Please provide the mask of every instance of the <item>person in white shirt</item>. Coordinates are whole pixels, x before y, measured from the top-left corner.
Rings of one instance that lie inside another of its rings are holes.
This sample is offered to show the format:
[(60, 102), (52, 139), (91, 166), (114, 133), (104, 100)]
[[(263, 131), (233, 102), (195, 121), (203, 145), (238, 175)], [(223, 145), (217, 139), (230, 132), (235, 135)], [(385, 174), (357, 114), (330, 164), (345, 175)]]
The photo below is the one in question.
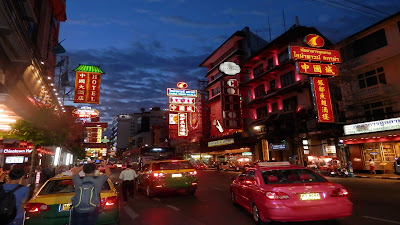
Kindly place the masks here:
[(127, 169), (122, 171), (120, 174), (119, 179), (123, 180), (122, 181), (122, 187), (123, 201), (126, 203), (128, 199), (128, 194), (129, 192), (129, 197), (133, 198), (134, 196), (135, 184), (134, 179), (138, 177), (138, 176), (135, 171), (135, 170), (132, 169), (132, 165), (127, 165)]
[(370, 159), (369, 161), (370, 169), (370, 173), (372, 174), (376, 174), (375, 168), (375, 164), (373, 160), (374, 159)]

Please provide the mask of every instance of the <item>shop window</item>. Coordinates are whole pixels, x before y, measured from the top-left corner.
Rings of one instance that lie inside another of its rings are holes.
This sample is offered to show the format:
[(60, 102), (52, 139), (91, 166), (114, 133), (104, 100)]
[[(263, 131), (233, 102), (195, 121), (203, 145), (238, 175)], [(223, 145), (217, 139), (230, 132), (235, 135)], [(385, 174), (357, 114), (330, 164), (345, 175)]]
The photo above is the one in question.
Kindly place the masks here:
[(266, 106), (261, 107), (256, 109), (257, 119), (259, 119), (266, 118), (268, 114), (268, 107)]
[(363, 55), (383, 47), (387, 45), (387, 41), (384, 29), (381, 29), (367, 36), (357, 40), (352, 44), (353, 54), (355, 58)]
[(297, 96), (296, 96), (286, 99), (283, 100), (283, 109), (285, 112), (289, 111), (293, 111), (297, 109), (298, 105), (297, 98)]
[(257, 66), (253, 69), (253, 73), (254, 77), (256, 77), (263, 73), (264, 71), (263, 64), (261, 64)]
[(280, 77), (281, 82), (281, 86), (282, 88), (294, 83), (295, 83), (295, 78), (294, 71), (291, 71), (285, 74)]
[(257, 86), (254, 90), (255, 94), (255, 98), (257, 98), (261, 96), (265, 95), (265, 88), (264, 84)]
[(375, 69), (362, 74), (360, 74), (357, 76), (359, 85), (360, 90), (361, 89), (369, 87), (380, 84), (386, 84), (386, 80), (385, 76), (384, 69), (385, 68), (381, 67), (375, 70)]
[(279, 64), (283, 64), (281, 63), (285, 62), (289, 60), (289, 53), (288, 49), (286, 49), (284, 50), (278, 54), (278, 60)]
[(375, 103), (363, 105), (364, 110), (367, 121), (371, 121), (387, 119), (392, 118), (394, 117), (393, 110), (393, 109), (389, 102), (377, 102)]

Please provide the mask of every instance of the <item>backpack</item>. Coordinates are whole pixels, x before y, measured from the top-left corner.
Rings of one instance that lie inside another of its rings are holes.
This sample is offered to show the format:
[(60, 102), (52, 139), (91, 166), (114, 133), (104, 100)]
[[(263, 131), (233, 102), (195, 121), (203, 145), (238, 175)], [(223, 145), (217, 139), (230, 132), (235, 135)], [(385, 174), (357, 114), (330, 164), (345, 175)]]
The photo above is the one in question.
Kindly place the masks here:
[(17, 212), (16, 198), (14, 194), (14, 192), (23, 186), (24, 185), (19, 185), (11, 190), (6, 192), (4, 189), (3, 185), (0, 185), (0, 221), (5, 222), (3, 223), (7, 224), (11, 222), (15, 219)]
[(96, 194), (95, 185), (95, 183), (91, 180), (87, 180), (84, 178), (80, 178), (84, 180), (82, 184), (79, 188), (78, 186), (77, 192), (73, 198), (72, 200), (73, 208), (76, 212), (81, 213), (86, 213), (95, 211), (99, 206), (98, 206), (100, 202), (100, 193)]

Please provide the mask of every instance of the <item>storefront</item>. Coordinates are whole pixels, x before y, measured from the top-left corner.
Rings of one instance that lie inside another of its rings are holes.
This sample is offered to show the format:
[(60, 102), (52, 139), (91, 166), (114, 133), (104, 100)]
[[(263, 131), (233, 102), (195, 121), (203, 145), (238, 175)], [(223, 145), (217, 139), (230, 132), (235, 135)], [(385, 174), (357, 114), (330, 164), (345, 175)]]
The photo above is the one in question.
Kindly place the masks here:
[(344, 126), (345, 137), (343, 137), (343, 142), (349, 150), (350, 156), (354, 170), (370, 170), (369, 166), (370, 160), (373, 160), (375, 164), (375, 170), (380, 171), (384, 173), (394, 171), (393, 164), (396, 159), (400, 157), (400, 118), (393, 118), (384, 120), (348, 125)]

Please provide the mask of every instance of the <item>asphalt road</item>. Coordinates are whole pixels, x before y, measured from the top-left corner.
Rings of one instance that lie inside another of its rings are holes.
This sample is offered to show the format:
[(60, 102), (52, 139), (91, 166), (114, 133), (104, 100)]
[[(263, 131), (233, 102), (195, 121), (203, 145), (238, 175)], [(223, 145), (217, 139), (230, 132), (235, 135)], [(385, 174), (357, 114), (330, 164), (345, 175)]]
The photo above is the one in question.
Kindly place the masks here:
[[(121, 201), (121, 225), (129, 225), (133, 224), (138, 225), (199, 225), (250, 225), (254, 224), (251, 215), (241, 207), (236, 207), (231, 204), (229, 191), (230, 177), (239, 175), (235, 172), (199, 171), (198, 175), (199, 179), (199, 186), (195, 195), (191, 196), (184, 193), (163, 194), (154, 198), (148, 198), (142, 193), (136, 193), (134, 198), (130, 200), (125, 204)], [(400, 200), (400, 180), (395, 180), (352, 178), (327, 178), (332, 181), (343, 185), (350, 191), (350, 198), (354, 205), (354, 211), (352, 216), (347, 218), (338, 220), (336, 225), (387, 225), (400, 224), (400, 213), (398, 213)], [(326, 225), (327, 221), (319, 221), (315, 222), (287, 223), (272, 223), (278, 225)], [(119, 171), (115, 171), (114, 180)]]

